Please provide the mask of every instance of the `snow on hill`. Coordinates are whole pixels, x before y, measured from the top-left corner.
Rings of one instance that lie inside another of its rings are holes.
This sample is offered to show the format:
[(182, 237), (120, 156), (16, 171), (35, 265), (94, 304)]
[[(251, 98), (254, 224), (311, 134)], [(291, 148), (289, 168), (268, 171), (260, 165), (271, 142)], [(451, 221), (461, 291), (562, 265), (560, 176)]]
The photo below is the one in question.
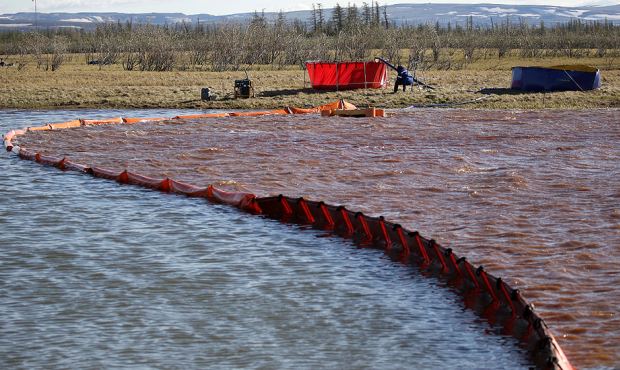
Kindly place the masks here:
[[(487, 24), (503, 22), (507, 20), (516, 22), (523, 21), (538, 25), (542, 21), (548, 25), (565, 22), (571, 19), (580, 19), (588, 21), (608, 21), (620, 24), (620, 4), (610, 5), (608, 0), (594, 0), (590, 6), (570, 7), (535, 5), (464, 4), (397, 4), (387, 6), (388, 17), (395, 23), (412, 25), (438, 22), (442, 24), (464, 24), (470, 16), (475, 24)], [(186, 15), (182, 13), (144, 13), (140, 14), (118, 13), (39, 13), (36, 20), (39, 27), (46, 28), (66, 27), (70, 26), (87, 29), (95, 28), (97, 24), (109, 22), (162, 24), (189, 23), (241, 22), (252, 18), (253, 12), (219, 16), (205, 14)], [(0, 14), (0, 29), (29, 29), (35, 26), (35, 13), (17, 13), (15, 14)], [(308, 22), (311, 18), (311, 11), (292, 11), (284, 14), (288, 20), (298, 19)], [(324, 18), (331, 19), (331, 9), (324, 9)], [(277, 17), (277, 13), (265, 13), (266, 18), (272, 20)]]

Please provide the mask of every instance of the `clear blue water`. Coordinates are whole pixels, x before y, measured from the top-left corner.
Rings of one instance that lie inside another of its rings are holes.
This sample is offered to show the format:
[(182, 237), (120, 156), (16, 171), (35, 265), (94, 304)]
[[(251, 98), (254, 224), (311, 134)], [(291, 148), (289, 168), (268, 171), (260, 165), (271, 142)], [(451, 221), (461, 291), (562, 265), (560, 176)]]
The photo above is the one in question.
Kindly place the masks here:
[[(491, 334), (489, 326), (463, 307), (459, 297), (431, 279), (419, 275), (415, 269), (392, 262), (379, 251), (356, 248), (346, 241), (246, 214), (201, 200), (150, 191), (47, 167), (4, 153), (0, 157), (0, 368), (225, 368), (325, 368), (386, 369), (527, 368), (526, 356), (513, 339)], [(120, 112), (110, 111), (0, 111), (0, 131), (81, 117), (146, 116), (172, 116), (184, 112), (159, 110)]]

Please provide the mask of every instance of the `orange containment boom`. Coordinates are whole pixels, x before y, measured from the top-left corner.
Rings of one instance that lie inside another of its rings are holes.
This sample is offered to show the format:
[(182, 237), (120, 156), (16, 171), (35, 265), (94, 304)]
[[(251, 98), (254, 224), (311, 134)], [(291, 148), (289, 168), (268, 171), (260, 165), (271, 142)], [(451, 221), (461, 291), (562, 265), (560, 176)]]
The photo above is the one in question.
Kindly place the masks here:
[[(21, 158), (65, 170), (76, 171), (125, 184), (134, 185), (165, 192), (183, 194), (187, 196), (204, 198), (212, 202), (230, 205), (246, 212), (294, 224), (305, 225), (318, 230), (328, 230), (335, 235), (348, 239), (363, 247), (371, 247), (385, 251), (392, 259), (408, 265), (417, 266), (425, 276), (431, 275), (445, 281), (462, 295), (466, 306), (491, 323), (502, 327), (504, 333), (513, 336), (523, 343), (536, 367), (543, 369), (558, 369), (569, 370), (573, 368), (563, 351), (543, 320), (517, 290), (509, 286), (505, 281), (486, 272), (482, 266), (476, 268), (463, 257), (459, 257), (449, 248), (444, 248), (433, 240), (422, 237), (417, 231), (409, 231), (398, 224), (387, 221), (382, 217), (371, 217), (344, 207), (326, 204), (321, 202), (286, 196), (258, 197), (251, 193), (227, 192), (213, 186), (201, 187), (176, 181), (170, 178), (156, 179), (127, 171), (119, 173), (103, 168), (86, 166), (72, 162), (66, 158), (50, 156), (12, 145), (13, 137), (26, 134), (26, 130), (12, 130), (3, 136), (4, 147)], [(115, 124), (110, 120), (80, 120), (80, 126), (86, 124)], [(64, 125), (54, 127), (65, 128), (78, 127), (73, 120)], [(115, 123), (132, 123), (119, 118)], [(42, 126), (49, 131), (53, 125)], [(335, 108), (342, 109), (342, 103)]]
[(130, 118), (122, 117), (123, 123), (129, 124), (145, 122), (154, 121), (163, 121), (168, 119), (163, 117), (143, 118)]
[(97, 125), (112, 124), (116, 124), (123, 123), (123, 119), (120, 117), (116, 118), (106, 119), (93, 119), (95, 120), (88, 119), (84, 119), (80, 120), (83, 125)]
[(369, 108), (365, 109), (360, 109), (344, 110), (340, 109), (330, 110), (322, 110), (321, 113), (322, 116), (328, 116), (351, 117), (386, 117), (385, 110), (381, 109), (373, 108)]
[(73, 120), (75, 121), (70, 121), (62, 123), (55, 123), (48, 125), (54, 130), (65, 129), (79, 127), (83, 124), (80, 120)]

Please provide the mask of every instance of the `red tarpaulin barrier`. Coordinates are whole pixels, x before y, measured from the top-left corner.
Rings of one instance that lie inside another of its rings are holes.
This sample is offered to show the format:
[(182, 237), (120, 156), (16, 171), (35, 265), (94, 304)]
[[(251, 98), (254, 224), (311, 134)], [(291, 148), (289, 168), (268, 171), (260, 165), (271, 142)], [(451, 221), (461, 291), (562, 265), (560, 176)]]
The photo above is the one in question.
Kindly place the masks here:
[(385, 63), (372, 61), (374, 62), (306, 62), (306, 66), (312, 87), (313, 89), (332, 90), (341, 90), (367, 88), (378, 88), (385, 87), (387, 80), (387, 72)]

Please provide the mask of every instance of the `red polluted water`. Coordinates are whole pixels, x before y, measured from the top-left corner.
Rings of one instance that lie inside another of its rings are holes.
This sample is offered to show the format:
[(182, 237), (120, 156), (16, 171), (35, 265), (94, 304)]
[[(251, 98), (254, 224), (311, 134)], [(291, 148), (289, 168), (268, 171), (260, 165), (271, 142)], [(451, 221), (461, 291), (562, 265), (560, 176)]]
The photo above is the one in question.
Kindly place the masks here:
[(571, 361), (577, 367), (620, 366), (620, 322), (616, 302), (620, 296), (620, 250), (620, 184), (620, 127), (618, 110), (576, 111), (503, 111), (423, 110), (387, 118), (345, 118), (306, 116), (233, 117), (190, 121), (168, 121), (78, 128), (60, 131), (30, 132), (13, 140), (18, 144), (50, 155), (65, 156), (74, 162), (119, 171), (127, 170), (156, 178), (168, 177), (199, 186), (210, 184), (229, 190), (248, 191), (260, 196), (283, 194), (336, 204), (399, 223), (454, 250), (520, 290), (544, 318)]

